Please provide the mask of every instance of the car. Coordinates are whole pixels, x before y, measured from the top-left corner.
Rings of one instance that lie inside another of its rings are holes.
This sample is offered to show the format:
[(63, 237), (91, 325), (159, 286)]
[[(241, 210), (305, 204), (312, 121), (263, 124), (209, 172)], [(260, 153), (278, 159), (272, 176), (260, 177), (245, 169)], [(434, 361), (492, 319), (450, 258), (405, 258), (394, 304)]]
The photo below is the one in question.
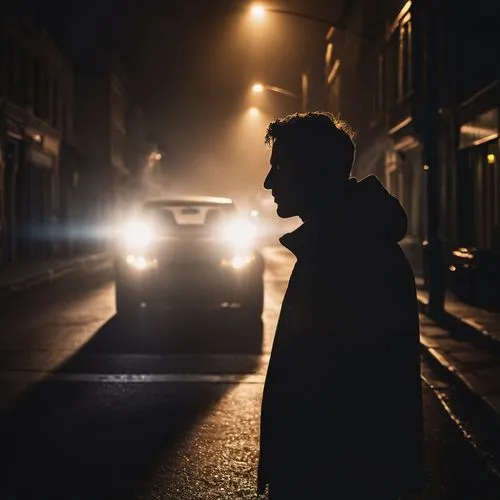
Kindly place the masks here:
[(118, 316), (128, 321), (137, 315), (153, 310), (173, 311), (219, 310), (238, 315), (244, 324), (262, 319), (264, 295), (264, 260), (259, 248), (255, 225), (240, 213), (231, 198), (200, 196), (186, 196), (172, 199), (154, 199), (145, 201), (116, 233), (114, 255), (116, 312)]

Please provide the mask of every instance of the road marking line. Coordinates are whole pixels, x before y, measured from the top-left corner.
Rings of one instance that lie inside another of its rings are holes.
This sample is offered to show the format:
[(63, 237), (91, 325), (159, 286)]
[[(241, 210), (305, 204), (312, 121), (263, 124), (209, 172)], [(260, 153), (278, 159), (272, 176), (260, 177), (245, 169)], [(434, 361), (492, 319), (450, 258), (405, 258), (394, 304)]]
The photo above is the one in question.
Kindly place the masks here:
[(7, 371), (5, 372), (0, 372), (0, 381), (32, 381), (55, 382), (80, 382), (103, 383), (212, 383), (239, 384), (243, 383), (256, 384), (263, 384), (265, 379), (265, 375), (259, 374), (143, 374), (139, 373), (127, 374), (79, 373), (30, 372), (14, 371)]

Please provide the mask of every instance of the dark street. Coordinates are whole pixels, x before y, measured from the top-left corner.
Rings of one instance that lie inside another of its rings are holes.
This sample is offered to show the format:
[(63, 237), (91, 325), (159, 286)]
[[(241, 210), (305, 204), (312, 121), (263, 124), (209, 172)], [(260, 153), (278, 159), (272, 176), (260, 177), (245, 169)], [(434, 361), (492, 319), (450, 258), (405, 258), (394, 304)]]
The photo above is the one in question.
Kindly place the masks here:
[(5, 0), (0, 11), (0, 500), (500, 500), (500, 74), (493, 56), (499, 53), (498, 19), (487, 5), (443, 0), (203, 0), (87, 1)]
[[(149, 332), (122, 329), (114, 316), (112, 272), (108, 264), (88, 275), (67, 277), (55, 283), (25, 292), (14, 302), (3, 304), (1, 316), (2, 471), (2, 500), (72, 499), (169, 499), (174, 500), (255, 498), (255, 482), (261, 393), (279, 306), (293, 261), (291, 255), (276, 247), (267, 247), (266, 254), (264, 333), (264, 353), (260, 356), (229, 353), (237, 347), (234, 341), (243, 330), (223, 318), (191, 320), (177, 319), (175, 330), (170, 322)], [(498, 499), (499, 483), (427, 384), (423, 382), (425, 405), (425, 426), (427, 469), (427, 485), (422, 498), (426, 500), (463, 499)], [(442, 388), (442, 383), (424, 363), (423, 373), (427, 380)], [(191, 340), (183, 344), (178, 334)], [(302, 376), (298, 366), (295, 377)]]

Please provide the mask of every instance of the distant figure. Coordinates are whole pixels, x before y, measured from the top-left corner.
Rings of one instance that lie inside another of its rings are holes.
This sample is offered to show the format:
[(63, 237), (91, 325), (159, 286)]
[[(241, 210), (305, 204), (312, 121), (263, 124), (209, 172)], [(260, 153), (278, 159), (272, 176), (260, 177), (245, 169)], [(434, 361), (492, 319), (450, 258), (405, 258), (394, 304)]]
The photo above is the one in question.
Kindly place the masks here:
[(407, 216), (399, 201), (387, 192), (375, 175), (359, 181), (350, 176), (356, 149), (349, 126), (325, 111), (290, 115), (270, 123), (264, 140), (272, 147), (271, 167), (263, 185), (274, 195), (278, 215), (283, 218), (299, 216), (303, 223), (298, 229), (281, 237), (280, 242), (297, 257), (282, 306), (267, 373), (262, 403), (258, 493), (263, 494), (268, 486), (270, 500), (324, 500), (328, 499), (363, 500), (391, 500), (405, 494), (419, 492), (423, 481), (423, 444), (419, 341), (419, 322), (414, 275), (398, 243), (407, 232)]

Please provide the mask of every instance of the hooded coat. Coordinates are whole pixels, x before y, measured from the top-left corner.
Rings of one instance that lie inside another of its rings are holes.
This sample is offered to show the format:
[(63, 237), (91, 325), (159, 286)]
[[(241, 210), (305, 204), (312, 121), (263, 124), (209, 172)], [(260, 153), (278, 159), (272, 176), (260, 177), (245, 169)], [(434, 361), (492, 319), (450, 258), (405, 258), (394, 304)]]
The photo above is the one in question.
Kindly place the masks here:
[(294, 492), (289, 498), (327, 498), (331, 495), (364, 495), (370, 499), (375, 494), (394, 496), (417, 491), (421, 488), (423, 467), (422, 404), (419, 345), (419, 321), (414, 274), (398, 243), (407, 232), (407, 216), (399, 201), (387, 192), (375, 175), (359, 181), (351, 179), (345, 193), (319, 209), (296, 230), (282, 237), (279, 241), (297, 257), (283, 302), (267, 372), (262, 403), (258, 492), (263, 493), (266, 487)]

